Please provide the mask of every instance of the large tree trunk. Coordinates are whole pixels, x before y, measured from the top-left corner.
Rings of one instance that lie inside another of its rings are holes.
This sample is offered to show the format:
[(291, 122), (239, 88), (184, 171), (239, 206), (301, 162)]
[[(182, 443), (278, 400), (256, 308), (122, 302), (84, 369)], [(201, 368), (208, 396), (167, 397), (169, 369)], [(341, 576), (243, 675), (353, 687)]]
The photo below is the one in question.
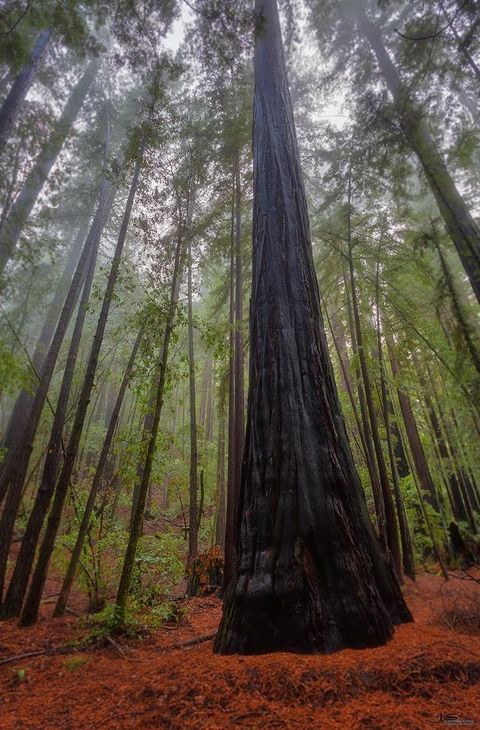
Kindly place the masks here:
[(30, 57), (16, 78), (7, 96), (0, 109), (0, 152), (2, 151), (8, 139), (20, 110), (33, 81), (35, 74), (48, 46), (52, 33), (50, 29), (45, 29), (40, 32), (37, 37)]
[(59, 154), (77, 116), (81, 109), (86, 96), (99, 68), (99, 61), (94, 60), (89, 65), (73, 90), (60, 118), (56, 123), (52, 133), (36, 161), (27, 178), (0, 231), (0, 273), (1, 275), (9, 259), (13, 254), (19, 238), (42, 189)]
[(22, 491), (35, 436), (61, 346), (84, 279), (85, 269), (91, 257), (96, 255), (101, 234), (114, 199), (115, 188), (110, 181), (104, 180), (101, 188), (97, 210), (70, 285), (43, 367), (40, 380), (23, 431), (18, 434), (15, 444), (7, 455), (4, 468), (0, 477), (0, 494), (7, 494), (6, 501), (0, 523), (0, 598), (2, 595), (6, 564), (14, 525), (21, 499)]
[(84, 379), (64, 460), (55, 491), (55, 495), (29, 590), (21, 616), (21, 625), (28, 625), (36, 621), (40, 602), (55, 541), (78, 450), (93, 386), (101, 347), (120, 266), (124, 246), (138, 184), (143, 153), (142, 147), (135, 167), (115, 250), (91, 348), (85, 371)]
[(140, 328), (133, 346), (124, 374), (117, 397), (110, 416), (106, 434), (85, 508), (80, 525), (76, 541), (55, 608), (54, 615), (59, 616), (64, 614), (80, 558), (84, 542), (89, 526), (96, 498), (102, 483), (114, 435), (117, 425), (126, 390), (131, 378), (136, 357), (145, 329), (145, 322)]
[(379, 28), (369, 20), (358, 2), (357, 9), (360, 30), (373, 50), (386, 84), (394, 100), (400, 123), (407, 139), (412, 149), (418, 157), (447, 229), (463, 265), (477, 298), (480, 303), (480, 229), (470, 213), (465, 202), (459, 193), (440, 153), (422, 117), (421, 111), (417, 108), (408, 91), (404, 86), (384, 44)]
[(238, 518), (236, 574), (224, 598), (223, 616), (215, 641), (215, 651), (222, 653), (260, 653), (272, 651), (327, 652), (346, 647), (376, 646), (390, 639), (394, 624), (411, 619), (392, 568), (388, 565), (369, 522), (366, 506), (348, 444), (323, 329), (309, 231), (309, 223), (282, 45), (276, 0), (256, 0), (259, 17), (255, 51), (254, 148), (254, 225), (248, 414)]

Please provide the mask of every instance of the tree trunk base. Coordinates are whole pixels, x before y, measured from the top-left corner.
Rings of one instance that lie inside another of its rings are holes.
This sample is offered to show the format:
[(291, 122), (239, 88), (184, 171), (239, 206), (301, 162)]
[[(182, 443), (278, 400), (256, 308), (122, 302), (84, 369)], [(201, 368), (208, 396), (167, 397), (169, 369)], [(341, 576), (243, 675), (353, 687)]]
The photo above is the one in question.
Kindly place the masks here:
[(385, 645), (392, 637), (395, 624), (413, 621), (411, 614), (401, 598), (397, 605), (387, 609), (377, 591), (371, 585), (369, 592), (361, 597), (347, 592), (339, 599), (338, 592), (333, 588), (330, 594), (320, 596), (318, 592), (306, 593), (302, 596), (255, 595), (249, 587), (247, 579), (241, 577), (233, 582), (227, 590), (224, 599), (223, 616), (214, 644), (214, 652), (221, 654), (261, 654), (273, 652), (286, 652), (306, 654), (328, 654), (346, 648), (362, 649)]
[(188, 570), (188, 576), (187, 595), (190, 597), (201, 595), (208, 595), (215, 592), (222, 586), (224, 562), (220, 547), (219, 546), (215, 546), (197, 557)]

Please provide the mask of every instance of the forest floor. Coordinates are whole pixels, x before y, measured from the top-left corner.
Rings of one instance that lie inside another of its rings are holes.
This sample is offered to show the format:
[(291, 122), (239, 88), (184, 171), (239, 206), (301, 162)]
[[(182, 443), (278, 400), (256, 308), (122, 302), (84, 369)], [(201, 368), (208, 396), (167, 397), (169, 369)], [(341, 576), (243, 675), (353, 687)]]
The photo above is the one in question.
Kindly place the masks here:
[[(55, 650), (86, 634), (85, 624), (79, 618), (50, 619), (51, 605), (45, 605), (41, 621), (34, 627), (20, 630), (13, 621), (0, 626), (0, 730), (114, 730), (118, 729), (251, 728), (325, 729), (396, 728), (403, 730), (456, 725), (480, 725), (480, 680), (479, 585), (462, 579), (461, 574), (446, 583), (436, 575), (422, 574), (415, 583), (409, 581), (404, 590), (416, 622), (398, 627), (393, 639), (384, 647), (366, 650), (347, 650), (328, 656), (293, 655), (284, 653), (246, 657), (213, 655), (211, 638), (221, 617), (221, 601), (215, 597), (203, 597), (184, 601), (185, 617), (178, 625), (164, 626), (140, 640), (117, 639), (105, 646), (54, 654)], [(1, 664), (4, 659), (39, 650), (48, 650), (46, 654)]]

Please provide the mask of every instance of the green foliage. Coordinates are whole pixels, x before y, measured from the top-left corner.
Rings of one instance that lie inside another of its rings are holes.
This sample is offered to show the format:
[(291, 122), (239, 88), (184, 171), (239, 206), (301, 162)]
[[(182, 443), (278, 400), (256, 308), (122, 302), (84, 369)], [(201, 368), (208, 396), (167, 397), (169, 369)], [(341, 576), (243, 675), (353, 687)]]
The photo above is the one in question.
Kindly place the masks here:
[(179, 539), (168, 533), (150, 535), (144, 535), (140, 540), (136, 556), (131, 588), (132, 595), (138, 607), (152, 607), (167, 617), (170, 613), (169, 600), (184, 571), (183, 561), (181, 557), (181, 545)]
[(29, 373), (29, 369), (24, 363), (24, 358), (14, 352), (6, 343), (0, 340), (0, 381), (3, 394), (11, 395), (20, 389), (31, 385), (31, 377)]
[(87, 643), (101, 643), (107, 641), (109, 637), (119, 633), (130, 638), (139, 638), (145, 631), (144, 627), (134, 615), (131, 611), (124, 611), (120, 617), (116, 605), (109, 604), (101, 611), (89, 617), (88, 622), (90, 630), (85, 639)]

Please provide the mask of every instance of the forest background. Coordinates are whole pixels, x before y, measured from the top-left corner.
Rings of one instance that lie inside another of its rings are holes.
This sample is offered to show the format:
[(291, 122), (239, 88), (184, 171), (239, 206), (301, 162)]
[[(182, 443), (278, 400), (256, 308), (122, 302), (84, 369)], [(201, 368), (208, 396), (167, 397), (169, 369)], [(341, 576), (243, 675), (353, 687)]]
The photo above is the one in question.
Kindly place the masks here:
[[(251, 4), (234, 2), (22, 2), (14, 0), (1, 8), (0, 81), (0, 265), (1, 269), (0, 364), (2, 459), (0, 481), (0, 582), (3, 618), (20, 617), (23, 624), (36, 622), (49, 571), (62, 578), (54, 612), (64, 613), (73, 587), (110, 627), (113, 601), (125, 616), (159, 624), (175, 615), (179, 590), (195, 592), (229, 579), (233, 558), (233, 512), (239, 486), (248, 382), (248, 309), (251, 269), (252, 166), (251, 149), (253, 18)], [(305, 183), (324, 323), (347, 429), (373, 524), (398, 573), (413, 577), (420, 566), (446, 575), (451, 568), (468, 566), (475, 557), (480, 503), (480, 352), (479, 333), (480, 257), (478, 228), (479, 108), (479, 7), (473, 0), (365, 3), (365, 15), (347, 1), (281, 2), (286, 58)]]

